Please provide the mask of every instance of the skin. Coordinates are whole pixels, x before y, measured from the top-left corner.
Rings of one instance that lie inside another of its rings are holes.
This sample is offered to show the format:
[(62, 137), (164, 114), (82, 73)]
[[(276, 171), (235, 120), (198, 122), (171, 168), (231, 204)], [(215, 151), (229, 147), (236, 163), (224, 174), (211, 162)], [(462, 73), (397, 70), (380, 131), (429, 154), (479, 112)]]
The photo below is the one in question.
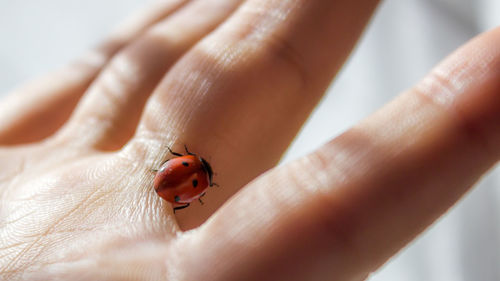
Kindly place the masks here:
[[(374, 271), (453, 205), (498, 160), (500, 149), (500, 48), (500, 28), (482, 34), (448, 57), (418, 84), (372, 115), (307, 156), (283, 166), (273, 168), (346, 59), (377, 5), (377, 1), (246, 0), (196, 0), (162, 2), (142, 13), (81, 60), (16, 91), (0, 104), (0, 280), (361, 280)], [(169, 155), (166, 146), (181, 152), (184, 144), (211, 162), (219, 188), (213, 189), (204, 197), (205, 205), (194, 204), (174, 215), (170, 203), (160, 199), (153, 190), (154, 169)]]

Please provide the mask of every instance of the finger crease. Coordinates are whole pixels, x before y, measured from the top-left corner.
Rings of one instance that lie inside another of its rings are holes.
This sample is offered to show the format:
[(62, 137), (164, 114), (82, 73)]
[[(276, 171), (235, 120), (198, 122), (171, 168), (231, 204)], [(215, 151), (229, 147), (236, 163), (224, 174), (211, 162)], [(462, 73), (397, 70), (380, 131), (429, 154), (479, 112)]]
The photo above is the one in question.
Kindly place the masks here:
[(454, 101), (457, 97), (457, 92), (462, 91), (455, 86), (446, 75), (436, 71), (433, 71), (430, 75), (425, 78), (422, 83), (416, 86), (413, 91), (421, 100), (430, 105), (437, 107), (439, 110), (450, 113), (451, 115), (456, 121), (457, 128), (461, 131), (466, 138), (470, 140), (482, 151), (483, 155), (492, 155), (493, 150), (487, 136), (479, 123), (461, 110)]

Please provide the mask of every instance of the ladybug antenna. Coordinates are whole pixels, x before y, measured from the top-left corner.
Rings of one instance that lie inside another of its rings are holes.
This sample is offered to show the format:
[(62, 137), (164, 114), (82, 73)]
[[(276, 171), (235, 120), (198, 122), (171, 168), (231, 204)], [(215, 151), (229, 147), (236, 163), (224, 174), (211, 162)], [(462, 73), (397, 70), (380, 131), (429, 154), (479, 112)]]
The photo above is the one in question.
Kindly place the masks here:
[(171, 154), (175, 155), (176, 156), (184, 156), (182, 154), (172, 151), (172, 150), (168, 145), (167, 148)]
[(187, 145), (184, 145), (185, 150), (188, 155), (191, 155), (196, 156), (196, 154), (192, 153), (188, 150)]

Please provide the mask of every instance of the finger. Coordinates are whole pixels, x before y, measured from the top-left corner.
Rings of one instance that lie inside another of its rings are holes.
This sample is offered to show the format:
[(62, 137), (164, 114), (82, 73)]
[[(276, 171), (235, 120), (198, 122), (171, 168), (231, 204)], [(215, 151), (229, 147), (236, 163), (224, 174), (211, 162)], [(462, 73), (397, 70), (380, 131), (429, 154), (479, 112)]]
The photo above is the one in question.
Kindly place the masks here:
[(10, 93), (0, 104), (0, 144), (11, 145), (38, 141), (52, 135), (69, 117), (81, 96), (98, 74), (102, 68), (117, 51), (144, 31), (144, 29), (168, 15), (183, 5), (184, 1), (163, 1), (154, 4), (140, 12), (120, 25), (118, 29), (111, 34), (108, 39), (71, 64), (59, 70), (38, 79)]
[[(195, 250), (197, 254), (191, 261), (181, 256), (169, 265), (181, 268), (197, 265), (198, 271), (188, 273), (178, 279), (197, 280), (198, 274), (218, 280), (349, 280), (364, 277), (376, 269), (434, 221), (464, 194), (475, 181), (497, 162), (500, 152), (500, 87), (498, 83), (500, 70), (500, 28), (478, 37), (447, 59), (417, 86), (402, 95), (375, 114), (305, 158), (269, 172), (246, 187), (194, 234), (181, 239), (178, 246), (188, 253)], [(219, 260), (209, 260), (217, 253)]]
[(135, 42), (120, 52), (106, 68), (86, 94), (67, 127), (61, 134), (62, 138), (79, 139), (83, 145), (89, 145), (102, 150), (114, 150), (123, 146), (133, 134), (146, 100), (158, 82), (172, 64), (197, 41), (223, 21), (238, 5), (240, 0), (198, 0), (190, 3), (165, 20), (157, 24)]
[(315, 105), (352, 48), (376, 5), (376, 1), (308, 1), (304, 0), (286, 1), (252, 0), (242, 5), (228, 21), (197, 45), (176, 64), (157, 88), (148, 103), (137, 134), (131, 145), (137, 158), (152, 166), (160, 164), (168, 152), (164, 147), (176, 142), (175, 149), (182, 150), (184, 143), (194, 152), (210, 160), (219, 176), (214, 177), (222, 188), (207, 193), (204, 206), (194, 205), (176, 215), (180, 223), (185, 229), (198, 225), (227, 199), (252, 178), (276, 163)]

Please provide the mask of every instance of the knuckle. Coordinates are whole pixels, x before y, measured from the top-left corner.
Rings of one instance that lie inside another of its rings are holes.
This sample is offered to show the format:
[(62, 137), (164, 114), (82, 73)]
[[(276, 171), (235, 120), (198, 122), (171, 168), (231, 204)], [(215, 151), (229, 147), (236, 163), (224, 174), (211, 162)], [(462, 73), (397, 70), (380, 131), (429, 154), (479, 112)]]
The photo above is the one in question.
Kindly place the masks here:
[(413, 88), (413, 92), (420, 100), (426, 104), (436, 107), (439, 111), (443, 111), (451, 116), (453, 124), (459, 135), (465, 138), (466, 141), (478, 149), (484, 155), (494, 155), (499, 153), (494, 153), (495, 149), (484, 123), (485, 120), (476, 114), (472, 114), (464, 109), (464, 105), (456, 101), (464, 90), (464, 86), (457, 81), (462, 81), (461, 75), (469, 72), (462, 70), (458, 74), (454, 71), (450, 72), (445, 72), (438, 68), (428, 75), (423, 81)]
[(299, 93), (305, 93), (308, 91), (301, 91), (309, 84), (310, 78), (309, 72), (307, 68), (302, 55), (289, 40), (285, 37), (281, 36), (276, 33), (271, 33), (267, 35), (267, 40), (266, 45), (269, 55), (280, 62), (284, 63), (285, 67), (288, 69), (290, 77), (291, 77), (290, 81), (295, 81), (297, 84), (296, 88), (297, 88)]
[(360, 225), (357, 220), (358, 216), (352, 207), (342, 200), (337, 191), (341, 191), (341, 185), (346, 184), (341, 178), (342, 170), (335, 165), (337, 160), (319, 153), (313, 153), (299, 160), (291, 170), (290, 175), (296, 193), (302, 193), (305, 205), (309, 211), (305, 213), (314, 214), (308, 217), (309, 222), (307, 223), (310, 231), (315, 233), (322, 241), (326, 241), (325, 246), (331, 247), (332, 251), (349, 255), (357, 251), (358, 247), (355, 238), (360, 233), (356, 226)]

